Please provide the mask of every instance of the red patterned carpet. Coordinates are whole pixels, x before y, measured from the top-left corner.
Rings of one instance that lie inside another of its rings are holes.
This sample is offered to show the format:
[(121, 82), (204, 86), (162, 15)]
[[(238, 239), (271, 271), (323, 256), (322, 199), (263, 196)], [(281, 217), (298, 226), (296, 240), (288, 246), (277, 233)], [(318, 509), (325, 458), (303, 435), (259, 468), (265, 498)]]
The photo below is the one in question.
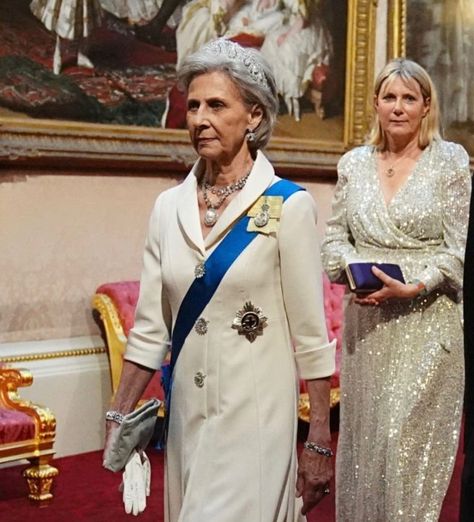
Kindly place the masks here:
[[(50, 522), (107, 522), (111, 521), (118, 522), (134, 520), (130, 515), (125, 514), (122, 506), (120, 494), (117, 489), (121, 477), (104, 470), (101, 466), (101, 451), (56, 460), (55, 465), (61, 470), (55, 486), (53, 502), (44, 508), (33, 506), (26, 500), (26, 485), (21, 476), (22, 467), (0, 469), (0, 520), (7, 522), (19, 522), (43, 520)], [(142, 522), (163, 522), (162, 502), (163, 486), (163, 453), (149, 451), (152, 468), (152, 493), (149, 498), (147, 510), (138, 518)], [(462, 458), (459, 454), (457, 461), (453, 479), (444, 504), (440, 522), (458, 522), (459, 486)], [(332, 493), (321, 502), (309, 516), (308, 522), (334, 522), (334, 494)]]

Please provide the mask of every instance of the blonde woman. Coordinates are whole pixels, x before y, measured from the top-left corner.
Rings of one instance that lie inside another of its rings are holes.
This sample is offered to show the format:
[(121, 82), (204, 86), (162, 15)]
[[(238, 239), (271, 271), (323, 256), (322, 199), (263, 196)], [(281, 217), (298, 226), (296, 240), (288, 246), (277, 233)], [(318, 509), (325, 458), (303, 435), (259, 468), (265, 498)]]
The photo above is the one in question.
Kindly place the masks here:
[(398, 59), (389, 63), (377, 77), (374, 93), (375, 120), (368, 144), (348, 152), (340, 161), (332, 217), (328, 222), (326, 237), (322, 248), (323, 264), (331, 280), (345, 282), (344, 269), (350, 261), (387, 262), (400, 265), (406, 282), (402, 283), (374, 268), (373, 272), (383, 283), (382, 289), (365, 296), (357, 295), (347, 307), (345, 319), (345, 342), (341, 373), (341, 421), (336, 472), (338, 522), (436, 522), (450, 480), (458, 443), (464, 384), (462, 328), (458, 302), (461, 288), (471, 185), (468, 155), (460, 145), (443, 141), (439, 133), (439, 110), (435, 89), (426, 71), (413, 61)]

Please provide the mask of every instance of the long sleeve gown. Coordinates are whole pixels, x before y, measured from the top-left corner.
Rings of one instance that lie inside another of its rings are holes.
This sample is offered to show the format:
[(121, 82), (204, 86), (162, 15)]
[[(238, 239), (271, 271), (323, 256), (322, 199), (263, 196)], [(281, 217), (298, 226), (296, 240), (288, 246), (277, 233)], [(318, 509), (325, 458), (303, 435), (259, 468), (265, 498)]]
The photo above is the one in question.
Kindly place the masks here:
[(363, 146), (347, 153), (340, 161), (333, 210), (322, 249), (323, 265), (332, 281), (344, 281), (344, 268), (349, 261), (398, 262), (407, 281), (420, 280), (425, 284), (428, 294), (411, 300), (390, 300), (375, 307), (349, 303), (346, 312), (341, 377), (341, 421), (336, 471), (337, 522), (436, 522), (438, 518), (443, 498), (450, 480), (458, 442), (464, 382), (462, 329), (458, 296), (462, 287), (463, 263), (469, 207), (470, 179), (468, 155), (461, 146), (440, 140), (426, 147), (406, 182), (388, 203), (384, 201), (377, 174), (376, 154), (373, 147)]

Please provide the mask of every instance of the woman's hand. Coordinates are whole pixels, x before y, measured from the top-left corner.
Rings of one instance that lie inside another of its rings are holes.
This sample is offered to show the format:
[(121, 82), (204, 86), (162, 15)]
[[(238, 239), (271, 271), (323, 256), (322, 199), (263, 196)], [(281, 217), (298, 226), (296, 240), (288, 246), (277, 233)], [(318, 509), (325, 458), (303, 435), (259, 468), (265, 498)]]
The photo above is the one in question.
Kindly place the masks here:
[[(125, 360), (123, 366), (120, 382), (113, 402), (110, 409), (118, 412), (124, 415), (133, 411), (155, 371), (154, 369), (149, 368), (142, 366), (130, 361)], [(106, 432), (104, 450), (104, 457), (109, 450), (115, 430), (119, 427), (118, 423), (111, 420), (106, 420)]]
[(332, 458), (322, 455), (310, 450), (304, 449), (300, 454), (296, 487), (296, 497), (302, 497), (303, 505), (301, 513), (305, 516), (328, 492), (329, 482), (333, 475)]
[[(302, 515), (306, 514), (316, 505), (327, 492), (329, 482), (333, 475), (332, 458), (321, 454), (314, 450), (305, 448), (300, 454), (296, 486), (296, 497), (302, 497), (303, 502)], [(306, 382), (310, 403), (310, 421), (308, 433), (308, 441), (315, 443), (322, 448), (330, 448), (331, 438), (329, 420), (330, 377), (307, 380)]]
[(354, 298), (354, 302), (361, 305), (369, 305), (376, 306), (392, 298), (405, 299), (412, 299), (418, 296), (422, 288), (420, 284), (411, 283), (405, 284), (389, 276), (373, 265), (372, 271), (376, 277), (382, 281), (384, 285), (380, 290), (363, 296), (358, 295)]

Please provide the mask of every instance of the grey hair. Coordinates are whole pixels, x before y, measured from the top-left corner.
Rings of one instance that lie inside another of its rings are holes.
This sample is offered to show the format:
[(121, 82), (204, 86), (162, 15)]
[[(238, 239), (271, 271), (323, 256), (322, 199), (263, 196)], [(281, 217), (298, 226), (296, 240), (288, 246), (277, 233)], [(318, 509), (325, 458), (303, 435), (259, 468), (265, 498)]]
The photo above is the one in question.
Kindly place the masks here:
[[(217, 71), (225, 73), (236, 86), (240, 93), (245, 104), (250, 108), (257, 104), (263, 111), (262, 120), (254, 131), (256, 140), (248, 142), (249, 149), (253, 152), (266, 146), (271, 137), (278, 113), (278, 95), (275, 80), (272, 69), (261, 53), (255, 49), (242, 47), (237, 44), (233, 43), (238, 49), (239, 54), (245, 55), (248, 60), (244, 61), (229, 56), (224, 52), (216, 53), (212, 46), (207, 44), (197, 51), (184, 59), (178, 71), (178, 85), (187, 92), (190, 84), (194, 78), (200, 75)], [(265, 81), (258, 81), (249, 69), (248, 61), (262, 73)]]

